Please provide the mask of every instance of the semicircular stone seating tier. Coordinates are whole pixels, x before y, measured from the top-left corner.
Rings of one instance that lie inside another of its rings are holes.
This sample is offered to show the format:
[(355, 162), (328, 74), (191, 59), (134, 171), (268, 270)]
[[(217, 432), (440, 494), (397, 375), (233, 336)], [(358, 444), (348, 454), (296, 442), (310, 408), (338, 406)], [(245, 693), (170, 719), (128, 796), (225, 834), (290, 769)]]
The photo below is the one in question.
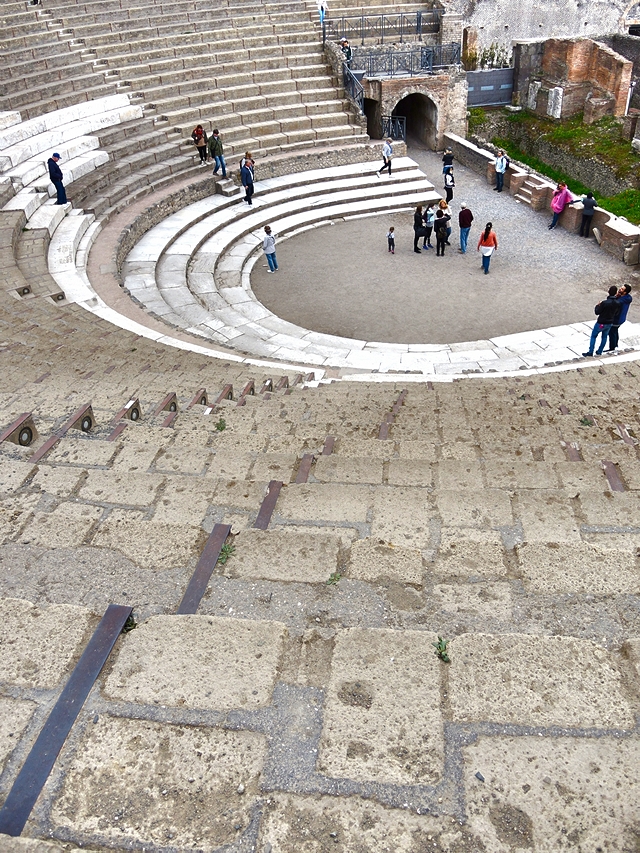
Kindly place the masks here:
[[(131, 295), (149, 311), (171, 325), (213, 342), (259, 358), (282, 359), (316, 367), (336, 367), (374, 372), (415, 371), (421, 374), (448, 376), (546, 369), (563, 369), (577, 365), (588, 342), (592, 323), (581, 323), (460, 344), (396, 344), (347, 339), (306, 329), (279, 318), (259, 302), (251, 288), (250, 273), (260, 254), (264, 223), (270, 223), (281, 240), (331, 221), (405, 209), (440, 197), (411, 158), (396, 158), (392, 181), (377, 181), (371, 163), (305, 172), (261, 181), (252, 209), (228, 199), (214, 197), (188, 206), (148, 231), (129, 254), (123, 267), (124, 285)], [(630, 325), (626, 335), (637, 336), (640, 329)], [(636, 358), (638, 354), (628, 353), (613, 358)]]

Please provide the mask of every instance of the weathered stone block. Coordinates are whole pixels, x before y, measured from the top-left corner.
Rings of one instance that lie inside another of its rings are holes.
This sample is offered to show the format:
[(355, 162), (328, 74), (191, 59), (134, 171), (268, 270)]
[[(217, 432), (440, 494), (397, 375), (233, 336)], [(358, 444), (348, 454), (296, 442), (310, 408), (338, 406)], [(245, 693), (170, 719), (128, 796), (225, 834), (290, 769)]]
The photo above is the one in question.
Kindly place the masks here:
[(170, 706), (224, 710), (243, 707), (256, 708), (269, 705), (287, 629), (280, 623), (192, 615), (188, 616), (154, 616), (123, 638), (111, 672), (105, 684), (105, 694), (114, 698), (147, 704), (159, 703)]
[(449, 671), (450, 698), (454, 719), (465, 722), (482, 721), (538, 726), (634, 728), (635, 712), (627, 700), (621, 677), (613, 656), (591, 642), (570, 637), (539, 637), (524, 635), (467, 635), (452, 640), (449, 649), (451, 663)]
[(318, 769), (333, 776), (400, 784), (434, 784), (441, 778), (443, 770), (443, 735), (439, 687), (441, 662), (436, 658), (431, 645), (437, 638), (429, 632), (406, 631), (402, 632), (369, 629), (348, 629), (337, 636), (327, 694)]

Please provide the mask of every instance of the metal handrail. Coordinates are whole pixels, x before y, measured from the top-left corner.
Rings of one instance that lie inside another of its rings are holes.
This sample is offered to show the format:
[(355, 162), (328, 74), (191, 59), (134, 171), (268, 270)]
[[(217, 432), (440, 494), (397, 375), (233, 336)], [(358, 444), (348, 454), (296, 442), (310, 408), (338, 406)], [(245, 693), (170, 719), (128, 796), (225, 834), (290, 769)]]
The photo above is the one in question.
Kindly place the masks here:
[(343, 62), (343, 83), (345, 91), (348, 97), (359, 107), (361, 114), (364, 114), (364, 88), (348, 66), (347, 62)]
[(380, 43), (384, 44), (385, 38), (403, 42), (404, 38), (416, 36), (421, 39), (423, 33), (427, 34), (438, 33), (440, 29), (440, 22), (442, 13), (440, 9), (431, 9), (412, 13), (402, 13), (373, 15), (347, 16), (325, 19), (322, 26), (323, 44), (327, 38), (334, 40), (344, 37), (354, 42), (358, 40), (364, 45), (365, 38), (380, 38)]
[(433, 73), (435, 69), (443, 68), (453, 65), (459, 65), (461, 60), (461, 43), (451, 43), (446, 45), (424, 46), (412, 49), (399, 51), (392, 48), (385, 51), (357, 48), (353, 49), (352, 68), (364, 72), (364, 76), (368, 78), (423, 75)]
[(382, 138), (388, 138), (406, 140), (406, 117), (402, 116), (384, 115), (382, 117)]

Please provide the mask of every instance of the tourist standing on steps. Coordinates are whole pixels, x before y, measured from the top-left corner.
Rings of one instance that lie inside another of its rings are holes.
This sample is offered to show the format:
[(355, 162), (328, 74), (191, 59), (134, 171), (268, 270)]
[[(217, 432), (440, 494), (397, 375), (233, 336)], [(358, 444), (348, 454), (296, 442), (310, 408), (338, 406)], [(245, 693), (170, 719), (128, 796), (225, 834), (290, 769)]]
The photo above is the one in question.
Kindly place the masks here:
[(452, 230), (450, 225), (450, 221), (452, 217), (452, 212), (447, 203), (443, 198), (438, 204), (439, 209), (443, 211), (443, 216), (448, 217), (447, 223), (448, 221), (446, 236), (446, 241), (447, 245), (450, 245), (449, 237), (450, 237)]
[(447, 234), (448, 223), (451, 217), (447, 214), (444, 214), (442, 210), (438, 208), (434, 224), (436, 239), (436, 256), (445, 256), (445, 247), (448, 243), (447, 238), (446, 240)]
[(425, 226), (425, 233), (423, 245), (423, 249), (427, 250), (433, 248), (431, 241), (431, 237), (433, 230), (435, 218), (434, 201), (427, 204), (426, 209), (423, 214), (423, 219)]
[(207, 158), (207, 149), (208, 137), (201, 124), (199, 124), (194, 129), (191, 135), (193, 141), (197, 148), (200, 158), (200, 165), (205, 165)]
[(263, 241), (263, 250), (268, 262), (269, 268), (267, 272), (269, 273), (273, 273), (279, 269), (276, 257), (275, 238), (272, 234), (271, 227), (268, 225), (264, 227), (265, 235)]
[(469, 234), (472, 222), (474, 218), (472, 212), (467, 207), (466, 203), (462, 203), (459, 215), (460, 241), (459, 253), (466, 253)]
[(581, 201), (583, 206), (581, 223), (579, 233), (580, 236), (589, 237), (593, 216), (598, 203), (594, 198), (593, 193), (589, 192)]
[(608, 289), (608, 298), (595, 305), (594, 312), (599, 317), (592, 330), (588, 352), (581, 354), (585, 357), (592, 357), (598, 336), (601, 335), (601, 342), (596, 354), (601, 355), (607, 342), (612, 325), (618, 323), (620, 312), (622, 306), (617, 299), (618, 290), (617, 286), (613, 285)]
[(443, 174), (452, 169), (453, 165), (454, 156), (452, 150), (447, 147), (444, 152), (442, 159), (443, 165)]
[(219, 130), (217, 128), (213, 130), (211, 139), (209, 141), (209, 153), (214, 162), (214, 166), (213, 175), (217, 175), (219, 169), (221, 168), (222, 172), (222, 177), (226, 179), (226, 163), (223, 154), (223, 145), (219, 134)]
[(553, 194), (551, 202), (551, 208), (553, 212), (552, 222), (548, 227), (549, 231), (555, 229), (559, 217), (564, 210), (566, 206), (574, 203), (574, 199), (565, 182), (560, 182)]
[(241, 183), (245, 190), (245, 195), (244, 200), (250, 207), (252, 204), (252, 196), (254, 192), (254, 162), (251, 155), (251, 152), (246, 152), (241, 161)]
[(383, 164), (376, 173), (377, 177), (381, 178), (381, 172), (387, 169), (389, 177), (391, 177), (391, 167), (393, 154), (392, 139), (388, 138), (384, 141), (382, 149)]
[(391, 226), (387, 234), (388, 248), (389, 253), (395, 254), (395, 233), (394, 228), (395, 227)]
[(350, 46), (349, 41), (345, 38), (341, 38), (340, 44), (341, 50), (343, 54), (345, 63), (350, 70), (352, 61), (352, 50)]
[(414, 234), (414, 240), (413, 249), (415, 253), (421, 253), (421, 250), (418, 245), (419, 239), (425, 235), (425, 231), (423, 223), (422, 205), (418, 205), (415, 210), (414, 215), (414, 222), (413, 226)]
[(446, 195), (446, 200), (447, 204), (453, 200), (455, 183), (453, 172), (453, 168), (452, 167), (446, 171), (444, 175), (444, 187)]
[(485, 227), (484, 231), (480, 236), (477, 249), (482, 255), (482, 266), (485, 276), (489, 273), (490, 260), (492, 255), (498, 248), (498, 243), (497, 236), (492, 229), (492, 223), (488, 222)]
[(57, 197), (56, 205), (62, 205), (67, 203), (67, 198), (65, 189), (63, 183), (63, 174), (57, 162), (61, 159), (60, 154), (56, 152), (47, 161), (50, 179), (56, 189)]
[(617, 293), (616, 300), (620, 306), (620, 312), (616, 320), (612, 325), (609, 334), (609, 352), (615, 351), (618, 347), (619, 339), (619, 328), (626, 320), (629, 308), (632, 301), (630, 285), (626, 284), (619, 288)]
[(503, 192), (504, 176), (509, 167), (510, 162), (503, 149), (499, 149), (495, 164), (496, 182), (495, 191), (499, 192)]
[(326, 0), (318, 0), (317, 5), (320, 18), (320, 24), (322, 25), (324, 22), (326, 14), (328, 10), (328, 6)]

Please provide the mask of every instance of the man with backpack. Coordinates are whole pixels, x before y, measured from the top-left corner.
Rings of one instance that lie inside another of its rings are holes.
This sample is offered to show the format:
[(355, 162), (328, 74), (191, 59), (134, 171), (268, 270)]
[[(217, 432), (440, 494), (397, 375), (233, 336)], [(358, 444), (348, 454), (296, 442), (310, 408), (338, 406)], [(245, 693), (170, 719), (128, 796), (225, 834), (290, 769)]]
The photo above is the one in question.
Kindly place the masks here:
[(510, 165), (510, 161), (503, 150), (501, 148), (498, 152), (498, 156), (495, 163), (496, 181), (496, 185), (493, 190), (501, 193), (503, 189), (504, 176)]

